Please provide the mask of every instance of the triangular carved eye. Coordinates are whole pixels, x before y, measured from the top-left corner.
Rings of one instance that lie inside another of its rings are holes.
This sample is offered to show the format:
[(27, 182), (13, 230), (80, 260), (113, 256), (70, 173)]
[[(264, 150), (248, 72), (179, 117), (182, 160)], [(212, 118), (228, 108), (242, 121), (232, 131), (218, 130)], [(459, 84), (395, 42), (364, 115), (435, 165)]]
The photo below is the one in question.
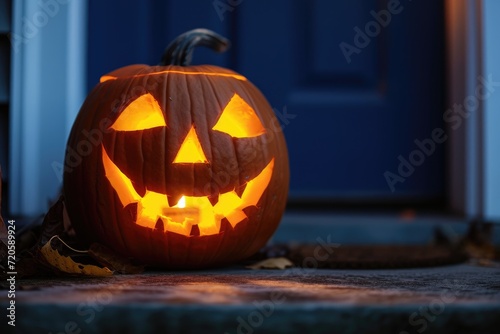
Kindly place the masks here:
[(224, 109), (213, 129), (214, 130), (226, 133), (235, 138), (242, 138), (255, 137), (264, 134), (266, 131), (257, 115), (252, 107), (237, 94), (234, 94), (232, 98)]
[(208, 162), (204, 153), (202, 147), (195, 130), (193, 125), (185, 138), (173, 162), (174, 163), (206, 163)]
[(117, 131), (136, 131), (159, 127), (166, 126), (163, 114), (158, 102), (156, 100), (151, 94), (147, 93), (132, 101), (122, 112), (113, 124), (111, 128)]

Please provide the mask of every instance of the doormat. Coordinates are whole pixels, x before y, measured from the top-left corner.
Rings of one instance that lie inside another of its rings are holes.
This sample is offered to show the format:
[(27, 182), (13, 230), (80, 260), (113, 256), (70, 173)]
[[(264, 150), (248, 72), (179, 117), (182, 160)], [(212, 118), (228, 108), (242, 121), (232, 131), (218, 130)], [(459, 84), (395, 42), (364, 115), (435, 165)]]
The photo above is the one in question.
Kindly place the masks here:
[(309, 267), (313, 266), (320, 269), (382, 269), (411, 268), (448, 265), (462, 263), (468, 260), (467, 254), (460, 249), (441, 245), (343, 245), (333, 248), (329, 248), (330, 253), (323, 249), (318, 250), (318, 244), (299, 244), (295, 245), (275, 245), (262, 250), (259, 257), (262, 259), (276, 257), (285, 257), (291, 260), (296, 267)]

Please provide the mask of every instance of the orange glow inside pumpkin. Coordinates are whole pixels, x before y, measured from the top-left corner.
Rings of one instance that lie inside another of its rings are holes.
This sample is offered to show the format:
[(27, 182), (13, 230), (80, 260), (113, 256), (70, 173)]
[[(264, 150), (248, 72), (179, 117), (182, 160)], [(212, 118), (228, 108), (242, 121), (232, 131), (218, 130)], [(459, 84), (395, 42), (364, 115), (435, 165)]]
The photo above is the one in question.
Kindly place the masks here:
[(192, 126), (188, 134), (184, 140), (173, 162), (174, 163), (206, 163), (208, 162), (204, 153), (202, 147), (195, 130), (194, 126)]
[(265, 133), (265, 129), (260, 121), (253, 108), (237, 94), (234, 94), (232, 98), (225, 108), (219, 119), (213, 128), (213, 130), (224, 132), (235, 138), (246, 138), (259, 136)]
[[(237, 80), (243, 81), (247, 81), (246, 77), (242, 75), (237, 74), (233, 73), (228, 73), (206, 72), (195, 72), (172, 70), (164, 70), (162, 71), (158, 71), (149, 73), (139, 74), (134, 74), (136, 75), (126, 77), (124, 78), (137, 77), (141, 77), (154, 75), (167, 74), (194, 75), (208, 76), (225, 77), (233, 78)], [(110, 75), (104, 75), (100, 77), (100, 84), (106, 81), (119, 79), (123, 79), (124, 77), (119, 77), (114, 76)]]
[(156, 127), (167, 126), (161, 109), (157, 101), (151, 94), (147, 93), (137, 98), (124, 109), (118, 118), (113, 124), (111, 128), (117, 131), (135, 131), (148, 129)]
[[(102, 159), (106, 176), (116, 192), (123, 207), (133, 203), (137, 203), (137, 211), (136, 224), (153, 229), (157, 228), (157, 221), (162, 220), (164, 230), (188, 236), (191, 235), (192, 227), (197, 224), (201, 235), (210, 235), (219, 233), (222, 218), (226, 218), (233, 227), (247, 218), (243, 210), (248, 207), (257, 205), (270, 181), (274, 165), (274, 159), (253, 179), (247, 182), (243, 192), (240, 197), (234, 190), (219, 194), (217, 203), (213, 205), (206, 196), (181, 196), (177, 204), (170, 206), (166, 194), (157, 193), (146, 189), (144, 196), (140, 196), (136, 191), (131, 180), (117, 167), (109, 157), (106, 151), (102, 146)], [(265, 133), (265, 129), (252, 107), (235, 93), (222, 112), (212, 130), (223, 132), (235, 138), (246, 138), (259, 136)], [(122, 112), (111, 127), (116, 131), (137, 131), (157, 127), (166, 126), (163, 113), (157, 100), (151, 94), (146, 93), (130, 103)], [(189, 164), (194, 163), (208, 163), (207, 159), (193, 124), (182, 143), (173, 163)]]
[(274, 164), (273, 158), (258, 176), (246, 183), (246, 187), (240, 197), (234, 190), (219, 194), (219, 200), (214, 206), (206, 196), (182, 196), (176, 205), (170, 206), (167, 199), (167, 195), (147, 190), (143, 198), (135, 190), (130, 179), (111, 161), (104, 147), (102, 147), (102, 158), (106, 176), (117, 193), (121, 203), (124, 207), (131, 203), (138, 203), (136, 224), (153, 229), (160, 218), (163, 223), (164, 231), (172, 232), (187, 236), (191, 234), (192, 226), (197, 224), (201, 236), (216, 234), (220, 232), (221, 219), (226, 218), (233, 227), (247, 218), (243, 210), (248, 207), (257, 205), (269, 183), (272, 175)]

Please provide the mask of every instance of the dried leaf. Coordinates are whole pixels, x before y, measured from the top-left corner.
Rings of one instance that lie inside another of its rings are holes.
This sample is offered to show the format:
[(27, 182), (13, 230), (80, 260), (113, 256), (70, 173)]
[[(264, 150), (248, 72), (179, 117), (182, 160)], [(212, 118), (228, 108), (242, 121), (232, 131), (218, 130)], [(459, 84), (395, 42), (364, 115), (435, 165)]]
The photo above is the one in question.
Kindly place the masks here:
[(465, 251), (471, 259), (486, 260), (493, 260), (495, 257), (495, 249), (493, 245), (484, 243), (485, 244), (478, 244), (466, 241), (465, 241), (463, 246)]
[[(58, 236), (54, 236), (41, 248), (40, 252), (46, 262), (55, 268), (63, 272), (71, 274), (76, 274), (88, 276), (103, 277), (112, 276), (112, 271), (105, 267), (103, 268), (93, 265), (89, 265), (78, 263), (74, 261), (70, 257), (61, 255), (57, 250), (52, 247), (51, 243), (54, 238), (57, 238), (61, 241)], [(87, 251), (76, 251), (78, 252), (87, 253)]]
[(281, 270), (285, 269), (289, 267), (293, 267), (293, 263), (288, 259), (283, 257), (279, 257), (275, 258), (272, 258), (264, 260), (252, 265), (248, 266), (245, 268), (257, 270), (258, 269), (281, 269)]
[(103, 265), (109, 267), (118, 272), (122, 274), (138, 274), (144, 272), (144, 266), (135, 264), (129, 259), (125, 258), (106, 247), (98, 243), (93, 243), (90, 247), (89, 251), (89, 255), (97, 261)]
[(459, 241), (458, 245), (465, 253), (469, 259), (469, 263), (480, 266), (495, 267), (499, 267), (500, 265), (496, 259), (496, 250), (492, 240), (494, 224), (477, 219), (470, 222), (466, 235)]
[(480, 258), (476, 259), (472, 258), (474, 259), (470, 259), (469, 263), (473, 265), (478, 265), (476, 266), (495, 268), (500, 268), (500, 262), (495, 261), (488, 259)]

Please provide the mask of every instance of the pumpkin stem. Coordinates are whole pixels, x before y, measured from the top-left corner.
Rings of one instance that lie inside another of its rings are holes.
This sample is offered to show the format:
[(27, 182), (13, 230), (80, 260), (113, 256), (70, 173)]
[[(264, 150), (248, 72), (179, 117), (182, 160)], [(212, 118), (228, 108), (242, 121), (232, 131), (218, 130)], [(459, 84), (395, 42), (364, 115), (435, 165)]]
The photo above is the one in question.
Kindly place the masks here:
[(166, 48), (159, 65), (162, 66), (172, 65), (185, 66), (189, 66), (192, 59), (192, 54), (196, 46), (203, 46), (208, 47), (217, 52), (224, 52), (230, 47), (230, 41), (210, 30), (201, 28), (199, 29), (195, 29), (184, 33), (179, 36)]

